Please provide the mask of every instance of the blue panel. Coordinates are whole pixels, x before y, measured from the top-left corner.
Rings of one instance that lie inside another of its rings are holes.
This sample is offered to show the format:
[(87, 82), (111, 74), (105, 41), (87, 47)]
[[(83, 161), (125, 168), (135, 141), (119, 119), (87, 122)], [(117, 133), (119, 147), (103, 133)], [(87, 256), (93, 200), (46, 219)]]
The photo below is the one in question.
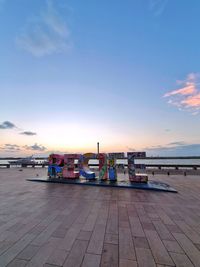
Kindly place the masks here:
[(115, 169), (113, 168), (111, 168), (108, 170), (109, 174), (109, 180), (112, 181), (116, 181), (117, 180), (116, 173)]
[(94, 180), (95, 178), (95, 173), (91, 171), (86, 171), (83, 169), (80, 170), (80, 175), (84, 177), (88, 180)]
[(62, 167), (60, 167), (56, 165), (50, 165), (48, 168), (48, 176), (50, 177), (54, 177), (58, 175), (61, 176), (62, 174)]

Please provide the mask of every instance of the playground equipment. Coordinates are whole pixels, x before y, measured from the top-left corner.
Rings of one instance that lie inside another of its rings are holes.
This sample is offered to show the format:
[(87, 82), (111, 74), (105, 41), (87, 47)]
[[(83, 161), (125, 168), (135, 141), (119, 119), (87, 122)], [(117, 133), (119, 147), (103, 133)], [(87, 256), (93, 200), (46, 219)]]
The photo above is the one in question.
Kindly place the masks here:
[[(113, 182), (117, 181), (116, 159), (120, 158), (124, 158), (124, 153), (109, 153), (108, 155), (104, 153), (94, 154), (96, 153), (86, 153), (82, 155), (80, 154), (64, 154), (66, 155), (50, 154), (49, 159), (48, 176), (51, 178), (77, 179), (83, 177), (87, 180), (94, 180), (97, 178), (94, 171), (90, 170), (89, 165), (89, 160), (94, 159), (99, 161), (99, 180), (104, 181), (108, 180)], [(129, 181), (137, 183), (148, 183), (148, 177), (145, 173), (145, 164), (135, 164), (135, 158), (146, 157), (146, 152), (128, 152), (127, 155), (128, 163), (128, 167)], [(136, 167), (140, 169), (143, 173), (136, 174)], [(77, 162), (75, 165), (75, 160)]]

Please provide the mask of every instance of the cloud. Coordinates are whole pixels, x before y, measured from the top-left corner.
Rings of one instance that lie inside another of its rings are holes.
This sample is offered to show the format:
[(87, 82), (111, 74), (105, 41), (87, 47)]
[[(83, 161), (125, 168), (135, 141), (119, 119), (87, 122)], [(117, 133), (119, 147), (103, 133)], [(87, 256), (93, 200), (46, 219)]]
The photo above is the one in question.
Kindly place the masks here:
[(150, 9), (153, 13), (156, 16), (158, 16), (162, 15), (162, 14), (164, 11), (167, 5), (168, 1), (169, 0), (149, 0), (149, 3)]
[(23, 148), (27, 150), (40, 151), (45, 151), (47, 148), (43, 146), (36, 143), (35, 144), (31, 146), (25, 145)]
[(37, 133), (29, 131), (25, 131), (20, 133), (21, 135), (25, 135), (30, 136), (37, 135)]
[(195, 84), (190, 84), (188, 85), (187, 85), (184, 87), (180, 89), (169, 92), (164, 95), (164, 97), (167, 97), (175, 95), (188, 95), (196, 93), (196, 89)]
[(199, 93), (192, 95), (183, 100), (181, 103), (187, 107), (195, 107), (200, 108), (200, 91)]
[(0, 129), (12, 129), (17, 127), (12, 123), (13, 122), (8, 121), (4, 121), (1, 125), (0, 123)]
[(172, 142), (167, 144), (167, 146), (180, 146), (185, 145), (187, 144), (183, 141), (175, 141), (177, 142)]
[(5, 144), (2, 146), (0, 146), (0, 150), (3, 150), (5, 152), (13, 152), (20, 151), (21, 150), (19, 146), (15, 144)]
[(24, 131), (22, 130), (24, 129), (19, 129), (15, 124), (9, 121), (5, 121), (1, 124), (0, 125), (0, 130), (3, 129), (3, 130), (6, 129), (15, 129), (23, 131), (23, 132), (19, 133), (23, 135), (30, 136), (37, 135), (37, 133), (29, 131)]
[(55, 53), (66, 52), (71, 48), (72, 44), (70, 37), (70, 33), (67, 25), (64, 19), (54, 6), (52, 0), (46, 0), (46, 6), (45, 10), (41, 12), (37, 17), (32, 18), (22, 30), (18, 37), (17, 36), (16, 41), (19, 46), (32, 54), (37, 57), (48, 55)]
[(136, 152), (137, 150), (133, 148), (129, 147), (127, 147), (128, 151), (132, 152)]
[(168, 104), (174, 105), (175, 106), (179, 108), (179, 110), (186, 110), (190, 112), (194, 115), (198, 114), (198, 113), (200, 109), (200, 86), (199, 88), (200, 82), (200, 74), (198, 73), (189, 73), (184, 81), (177, 81), (177, 85), (181, 86), (181, 88), (167, 92), (163, 97), (168, 98)]
[(29, 145), (21, 146), (14, 144), (6, 144), (0, 145), (0, 151), (11, 153), (14, 152), (24, 152), (26, 150), (31, 151), (29, 150), (33, 151), (44, 152), (44, 151), (46, 152), (47, 151), (48, 152), (46, 147), (43, 146), (36, 143), (34, 145), (30, 145), (29, 147)]
[(147, 147), (143, 150), (146, 150), (147, 151), (147, 155), (160, 156), (199, 156), (200, 152), (200, 143), (188, 144), (182, 141), (176, 141), (178, 142), (174, 142), (164, 145), (165, 146), (159, 145), (157, 146)]

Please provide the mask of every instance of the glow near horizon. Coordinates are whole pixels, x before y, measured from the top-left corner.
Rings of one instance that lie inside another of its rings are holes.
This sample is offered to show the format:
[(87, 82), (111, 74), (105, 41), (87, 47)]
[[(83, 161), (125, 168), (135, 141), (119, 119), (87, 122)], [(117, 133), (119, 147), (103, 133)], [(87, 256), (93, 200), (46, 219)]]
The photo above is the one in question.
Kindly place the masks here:
[[(7, 144), (15, 144), (21, 147), (30, 146), (36, 143), (46, 147), (48, 151), (53, 150), (76, 152), (96, 151), (96, 142), (99, 141), (103, 151), (127, 151), (131, 148), (139, 150), (149, 147), (158, 146), (164, 146), (172, 142), (184, 142), (188, 144), (199, 144), (200, 122), (199, 114), (193, 116), (200, 106), (198, 95), (199, 91), (198, 84), (200, 65), (198, 58), (200, 39), (192, 30), (199, 20), (198, 11), (200, 7), (200, 3), (172, 3), (168, 1), (137, 1), (124, 4), (120, 1), (113, 4), (103, 0), (99, 4), (89, 1), (87, 6), (79, 1), (68, 1), (67, 5), (62, 1), (35, 1), (31, 3), (22, 0), (19, 8), (18, 1), (13, 2), (5, 1), (1, 4), (0, 13), (0, 23), (8, 27), (0, 27), (0, 34), (4, 37), (0, 45), (0, 87), (2, 99), (0, 109), (0, 124), (7, 120), (12, 122), (18, 127), (24, 130), (36, 132), (36, 136), (28, 136), (20, 135), (18, 129), (0, 130), (0, 148)], [(22, 150), (18, 154), (44, 153), (42, 151)], [(0, 155), (9, 155), (4, 149), (0, 149)], [(191, 14), (192, 20), (184, 20), (187, 14)], [(192, 90), (186, 86), (188, 82), (192, 83)], [(178, 8), (182, 11), (178, 13), (173, 11)], [(171, 29), (176, 23), (176, 31)], [(188, 39), (184, 39), (187, 32)]]

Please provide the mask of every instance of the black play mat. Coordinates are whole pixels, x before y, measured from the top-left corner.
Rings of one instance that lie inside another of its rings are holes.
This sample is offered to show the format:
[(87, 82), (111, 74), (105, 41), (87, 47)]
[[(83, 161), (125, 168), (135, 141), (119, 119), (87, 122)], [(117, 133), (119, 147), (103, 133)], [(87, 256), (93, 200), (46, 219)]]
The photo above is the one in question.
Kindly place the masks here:
[(176, 190), (165, 183), (154, 181), (149, 181), (146, 183), (130, 183), (128, 180), (112, 182), (108, 180), (106, 181), (102, 181), (97, 179), (95, 180), (90, 180), (90, 181), (83, 179), (82, 178), (73, 180), (74, 179), (54, 178), (43, 177), (41, 178), (26, 179), (29, 181), (37, 182), (54, 183), (59, 183), (66, 184), (94, 186), (111, 187), (121, 188), (138, 189), (146, 190), (159, 191), (170, 192), (177, 193), (177, 191)]

